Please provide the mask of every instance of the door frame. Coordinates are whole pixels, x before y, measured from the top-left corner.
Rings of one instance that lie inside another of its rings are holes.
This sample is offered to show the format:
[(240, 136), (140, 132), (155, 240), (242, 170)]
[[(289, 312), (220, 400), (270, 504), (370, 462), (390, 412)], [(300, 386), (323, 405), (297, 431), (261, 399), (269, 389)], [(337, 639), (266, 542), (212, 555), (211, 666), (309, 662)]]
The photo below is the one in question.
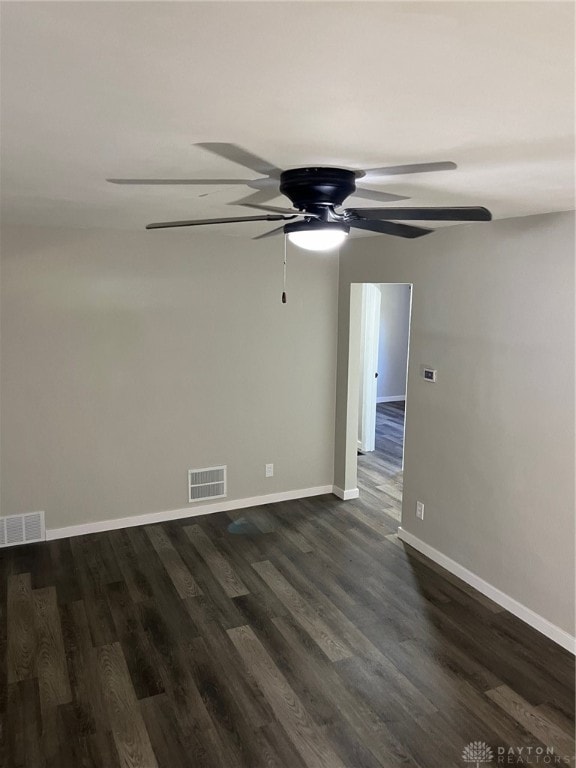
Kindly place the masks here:
[(359, 383), (358, 424), (358, 436), (357, 449), (364, 453), (375, 451), (377, 390), (379, 338), (380, 332), (380, 317), (381, 295), (378, 284), (372, 283), (363, 283), (361, 287), (361, 323)]
[[(361, 305), (362, 287), (363, 283), (355, 282), (350, 284), (348, 342), (348, 357), (346, 369), (345, 410), (344, 418), (345, 428), (344, 450), (339, 455), (343, 461), (341, 465), (342, 477), (342, 488), (338, 487), (338, 494), (341, 498), (348, 499), (356, 498), (359, 494), (357, 486), (357, 460), (359, 387), (361, 320)], [(395, 284), (410, 285), (410, 306), (407, 365), (406, 400), (403, 463), (406, 453), (406, 414), (408, 410), (408, 394), (410, 382), (410, 350), (412, 342), (412, 317), (414, 306), (414, 284), (409, 282), (391, 281)], [(372, 282), (374, 284), (386, 283), (386, 281)]]

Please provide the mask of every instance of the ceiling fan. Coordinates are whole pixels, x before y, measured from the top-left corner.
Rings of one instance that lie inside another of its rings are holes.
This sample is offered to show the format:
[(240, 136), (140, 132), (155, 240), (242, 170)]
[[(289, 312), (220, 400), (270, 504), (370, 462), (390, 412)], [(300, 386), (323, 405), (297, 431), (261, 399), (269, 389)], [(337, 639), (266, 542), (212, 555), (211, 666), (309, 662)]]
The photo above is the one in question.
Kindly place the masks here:
[[(149, 223), (146, 229), (155, 229), (257, 221), (290, 221), (253, 239), (260, 239), (284, 232), (295, 245), (312, 250), (326, 250), (336, 247), (344, 241), (351, 228), (406, 238), (417, 238), (435, 231), (429, 228), (398, 223), (402, 221), (489, 221), (493, 217), (487, 208), (479, 206), (453, 207), (363, 207), (341, 208), (343, 203), (352, 193), (364, 199), (387, 203), (410, 199), (404, 196), (357, 187), (356, 181), (364, 177), (368, 179), (395, 175), (450, 170), (457, 168), (454, 162), (437, 162), (403, 165), (371, 169), (366, 171), (331, 167), (304, 167), (284, 171), (236, 145), (225, 143), (200, 143), (196, 146), (248, 168), (261, 176), (254, 179), (107, 179), (110, 183), (139, 185), (245, 185), (257, 191), (233, 203), (250, 208), (265, 211), (262, 215)], [(293, 209), (265, 205), (268, 201), (278, 196), (278, 191), (290, 199)]]

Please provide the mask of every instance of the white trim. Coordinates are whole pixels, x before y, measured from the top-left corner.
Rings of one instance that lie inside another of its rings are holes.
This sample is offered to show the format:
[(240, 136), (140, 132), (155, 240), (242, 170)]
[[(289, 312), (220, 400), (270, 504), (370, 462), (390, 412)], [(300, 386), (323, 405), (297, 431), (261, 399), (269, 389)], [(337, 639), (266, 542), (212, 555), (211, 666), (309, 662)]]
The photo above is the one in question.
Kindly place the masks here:
[(46, 530), (46, 539), (51, 540), (136, 526), (151, 524), (190, 517), (257, 506), (319, 495), (332, 493), (333, 485), (327, 485), (318, 487), (282, 492), (253, 497), (200, 505), (196, 504), (192, 507), (161, 512), (153, 512), (121, 518), (110, 519)]
[(484, 580), (458, 563), (418, 538), (411, 533), (400, 527), (397, 532), (399, 538), (468, 584), (565, 649), (572, 653), (576, 653), (576, 639), (567, 632)]
[(336, 486), (333, 486), (332, 491), (334, 495), (343, 500), (350, 500), (355, 499), (359, 497), (359, 489), (357, 488), (348, 490), (344, 490)]
[(394, 402), (404, 401), (406, 398), (405, 394), (400, 396), (381, 397), (377, 397), (377, 403)]
[(360, 366), (360, 388), (358, 425), (359, 431), (360, 451), (369, 452), (375, 450), (376, 421), (378, 354), (379, 347), (381, 292), (378, 285), (370, 283), (364, 283), (361, 287), (362, 296), (361, 307), (361, 323), (360, 346), (361, 355)]

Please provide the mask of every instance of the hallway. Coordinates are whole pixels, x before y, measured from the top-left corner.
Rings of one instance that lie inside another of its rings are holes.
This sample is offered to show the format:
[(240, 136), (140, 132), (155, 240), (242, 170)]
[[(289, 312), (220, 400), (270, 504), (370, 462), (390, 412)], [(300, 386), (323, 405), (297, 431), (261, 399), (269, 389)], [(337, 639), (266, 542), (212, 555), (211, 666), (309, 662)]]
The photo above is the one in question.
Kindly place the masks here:
[(404, 401), (377, 404), (375, 452), (358, 455), (358, 485), (360, 497), (383, 508), (384, 515), (390, 518), (389, 523), (398, 525), (401, 518), (402, 490), (403, 486), (402, 465), (405, 407)]

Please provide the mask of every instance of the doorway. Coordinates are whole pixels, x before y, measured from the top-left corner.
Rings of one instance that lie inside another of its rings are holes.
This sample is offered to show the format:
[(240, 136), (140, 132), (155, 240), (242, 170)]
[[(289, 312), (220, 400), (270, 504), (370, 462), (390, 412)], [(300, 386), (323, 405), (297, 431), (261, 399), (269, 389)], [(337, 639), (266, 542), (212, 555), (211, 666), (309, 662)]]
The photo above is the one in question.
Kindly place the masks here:
[(357, 482), (360, 496), (399, 524), (401, 518), (403, 481), (404, 441), (412, 288), (411, 284), (358, 284), (360, 313), (356, 329), (359, 334), (358, 436), (357, 449)]

